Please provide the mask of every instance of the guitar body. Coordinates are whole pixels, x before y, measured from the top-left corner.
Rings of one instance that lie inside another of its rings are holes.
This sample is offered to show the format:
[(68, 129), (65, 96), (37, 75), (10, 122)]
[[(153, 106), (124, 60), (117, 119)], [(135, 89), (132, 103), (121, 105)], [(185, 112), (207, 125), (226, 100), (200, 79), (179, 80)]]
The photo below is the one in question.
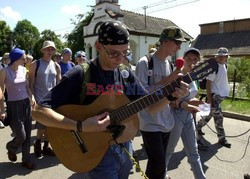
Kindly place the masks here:
[[(89, 171), (93, 169), (99, 164), (110, 145), (115, 144), (115, 142), (112, 136), (112, 133), (108, 130), (101, 132), (85, 132), (79, 133), (80, 136), (87, 149), (87, 152), (83, 153), (80, 148), (75, 137), (73, 135), (70, 130), (61, 129), (57, 128), (47, 127), (48, 134), (50, 143), (57, 157), (64, 166), (71, 170), (75, 172), (85, 172)], [(74, 120), (81, 120), (83, 121), (88, 118), (97, 115), (106, 111), (111, 111), (130, 102), (129, 99), (123, 94), (119, 94), (117, 95), (100, 95), (92, 104), (88, 105), (65, 105), (58, 108), (55, 110), (59, 113)], [(122, 121), (120, 124), (125, 126), (125, 128), (119, 137), (116, 139), (118, 143), (123, 143), (133, 139), (137, 132), (139, 127), (139, 121), (136, 114)]]

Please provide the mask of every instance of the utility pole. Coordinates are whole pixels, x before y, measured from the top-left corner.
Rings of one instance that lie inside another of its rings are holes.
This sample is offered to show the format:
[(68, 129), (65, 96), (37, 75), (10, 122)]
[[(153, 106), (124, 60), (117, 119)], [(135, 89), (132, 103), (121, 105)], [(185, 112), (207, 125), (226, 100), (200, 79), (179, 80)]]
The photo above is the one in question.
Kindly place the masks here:
[(145, 20), (145, 31), (147, 28), (147, 22), (146, 21), (147, 20), (146, 16), (147, 18), (146, 14), (146, 10), (148, 7), (149, 6), (144, 6), (142, 7), (144, 10), (144, 14)]

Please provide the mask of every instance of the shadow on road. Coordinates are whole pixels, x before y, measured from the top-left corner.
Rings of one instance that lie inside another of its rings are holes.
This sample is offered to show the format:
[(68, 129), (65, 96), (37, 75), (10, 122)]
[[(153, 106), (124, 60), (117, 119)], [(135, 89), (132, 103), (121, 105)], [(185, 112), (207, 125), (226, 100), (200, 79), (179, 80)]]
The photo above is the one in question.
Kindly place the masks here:
[(24, 177), (29, 174), (33, 171), (37, 170), (44, 169), (51, 167), (56, 166), (60, 163), (56, 157), (53, 157), (45, 156), (41, 158), (36, 158), (34, 154), (31, 154), (31, 157), (36, 165), (37, 166), (36, 169), (32, 170), (26, 168), (22, 166), (21, 162), (1, 162), (0, 165), (1, 172), (0, 173), (0, 179), (5, 178), (10, 178), (16, 176), (24, 176)]
[[(209, 147), (208, 150), (199, 150), (201, 161), (204, 172), (208, 169), (208, 168), (209, 167), (204, 164), (211, 159), (214, 155), (218, 153), (218, 148), (219, 150), (222, 146), (219, 144), (218, 143), (212, 144), (210, 142), (203, 138), (204, 141), (207, 145)], [(169, 164), (168, 168), (169, 172), (171, 170), (177, 169), (181, 162), (186, 156), (186, 154), (184, 148), (182, 150), (174, 153), (171, 158)], [(147, 159), (147, 155), (145, 151), (144, 146), (145, 145), (141, 144), (141, 149), (135, 151), (137, 155), (136, 160), (139, 164), (140, 162), (140, 160), (145, 160)], [(191, 167), (190, 168), (191, 170)]]

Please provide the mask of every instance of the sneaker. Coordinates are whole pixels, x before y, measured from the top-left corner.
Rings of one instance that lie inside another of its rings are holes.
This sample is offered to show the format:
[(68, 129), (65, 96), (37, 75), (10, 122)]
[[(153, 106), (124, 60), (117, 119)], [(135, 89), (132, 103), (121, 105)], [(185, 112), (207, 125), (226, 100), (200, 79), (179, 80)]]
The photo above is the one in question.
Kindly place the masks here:
[(203, 150), (207, 150), (208, 148), (208, 146), (200, 140), (197, 140), (198, 149)]
[(227, 148), (231, 148), (231, 144), (229, 143), (228, 142), (226, 139), (221, 139), (223, 140), (219, 140), (218, 143), (223, 146)]
[(8, 159), (13, 162), (17, 161), (17, 155), (15, 153), (8, 151), (7, 155), (8, 153)]
[(45, 148), (44, 147), (42, 152), (44, 154), (42, 155), (55, 156), (55, 154), (53, 150), (49, 147)]
[(39, 142), (36, 140), (34, 144), (34, 152), (36, 156), (37, 157), (41, 157), (42, 155), (41, 142)]
[(0, 119), (0, 129), (6, 128), (5, 127), (2, 121)]

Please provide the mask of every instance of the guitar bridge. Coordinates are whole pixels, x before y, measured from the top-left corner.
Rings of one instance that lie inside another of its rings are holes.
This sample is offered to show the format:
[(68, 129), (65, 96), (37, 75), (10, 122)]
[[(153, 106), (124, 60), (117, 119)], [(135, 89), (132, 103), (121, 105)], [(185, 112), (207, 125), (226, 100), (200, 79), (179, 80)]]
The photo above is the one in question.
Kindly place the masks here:
[(88, 151), (88, 150), (82, 139), (80, 135), (77, 131), (71, 130), (71, 133), (75, 139), (79, 147), (82, 152), (83, 153), (89, 152)]
[(120, 138), (120, 136), (125, 128), (125, 126), (123, 125), (111, 125), (107, 126), (107, 128), (111, 133), (112, 131), (112, 136), (115, 141), (119, 136)]

